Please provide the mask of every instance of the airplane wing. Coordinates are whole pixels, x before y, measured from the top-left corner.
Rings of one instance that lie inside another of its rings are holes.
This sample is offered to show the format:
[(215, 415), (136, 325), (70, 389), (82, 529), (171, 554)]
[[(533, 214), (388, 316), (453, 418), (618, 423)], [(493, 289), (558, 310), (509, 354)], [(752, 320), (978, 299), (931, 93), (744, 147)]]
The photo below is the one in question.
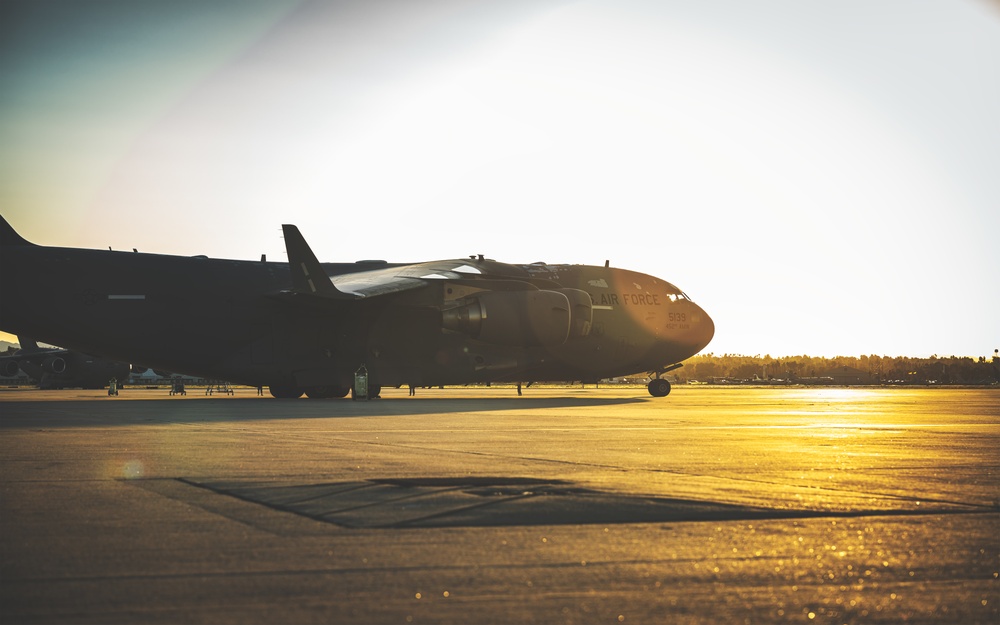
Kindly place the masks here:
[(40, 378), (44, 367), (55, 373), (62, 373), (65, 369), (66, 363), (65, 356), (68, 350), (62, 348), (52, 347), (41, 348), (33, 338), (18, 335), (19, 349), (12, 354), (0, 357), (0, 372), (5, 376), (12, 377), (22, 370), (31, 377), (36, 379)]
[(443, 260), (388, 267), (333, 276), (328, 276), (295, 225), (282, 225), (292, 275), (293, 287), (291, 291), (282, 292), (279, 296), (323, 300), (355, 300), (371, 298), (421, 288), (433, 280), (443, 280), (465, 282), (480, 279), (490, 279), (490, 290), (532, 290), (538, 287), (531, 283), (539, 282), (528, 277), (520, 278), (488, 276), (475, 263), (462, 260)]
[(384, 295), (423, 287), (430, 280), (456, 280), (471, 279), (483, 275), (481, 270), (461, 260), (448, 260), (444, 261), (434, 261), (334, 276), (331, 280), (338, 290), (362, 298)]

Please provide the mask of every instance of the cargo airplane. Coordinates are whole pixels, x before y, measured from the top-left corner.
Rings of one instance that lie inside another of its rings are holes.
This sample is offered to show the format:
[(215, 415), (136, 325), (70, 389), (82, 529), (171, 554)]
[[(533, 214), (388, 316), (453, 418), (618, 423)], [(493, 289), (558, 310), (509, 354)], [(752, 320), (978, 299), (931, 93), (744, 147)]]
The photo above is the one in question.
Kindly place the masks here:
[(130, 368), (128, 364), (96, 357), (82, 352), (54, 347), (41, 347), (32, 339), (19, 335), (18, 340), (20, 348), (14, 355), (0, 356), (0, 372), (5, 376), (12, 377), (23, 371), (43, 389), (77, 388), (96, 389), (104, 388), (113, 377), (123, 383), (130, 374)]
[(367, 371), (368, 396), (376, 396), (381, 386), (430, 386), (504, 382), (589, 381), (648, 372), (652, 396), (667, 396), (671, 384), (661, 376), (704, 348), (715, 334), (711, 317), (674, 285), (653, 276), (608, 266), (502, 263), (482, 257), (403, 264), (374, 261), (320, 263), (295, 225), (283, 225), (288, 262), (245, 261), (43, 246), (29, 243), (0, 217), (0, 330), (112, 359), (255, 386), (268, 386), (274, 398), (341, 398), (351, 392), (359, 371)]

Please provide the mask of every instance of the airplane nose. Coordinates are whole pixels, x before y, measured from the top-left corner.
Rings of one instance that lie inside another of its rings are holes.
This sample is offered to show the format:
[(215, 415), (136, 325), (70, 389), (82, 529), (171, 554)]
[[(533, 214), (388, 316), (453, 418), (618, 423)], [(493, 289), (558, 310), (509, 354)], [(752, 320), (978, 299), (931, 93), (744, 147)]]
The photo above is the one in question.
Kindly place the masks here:
[(715, 323), (705, 310), (705, 309), (691, 301), (687, 301), (688, 311), (687, 316), (691, 321), (690, 326), (686, 333), (686, 340), (683, 342), (690, 346), (692, 355), (696, 354), (702, 350), (712, 341), (712, 337), (715, 336)]
[(666, 313), (665, 328), (657, 330), (659, 349), (656, 357), (663, 361), (679, 362), (698, 354), (711, 342), (715, 332), (715, 324), (709, 315), (699, 306), (685, 297), (671, 304), (671, 310)]
[(691, 306), (693, 307), (692, 318), (697, 320), (692, 324), (691, 333), (692, 342), (696, 348), (696, 353), (699, 352), (709, 344), (714, 336), (715, 330), (715, 326), (714, 322), (708, 314), (699, 306), (691, 302)]

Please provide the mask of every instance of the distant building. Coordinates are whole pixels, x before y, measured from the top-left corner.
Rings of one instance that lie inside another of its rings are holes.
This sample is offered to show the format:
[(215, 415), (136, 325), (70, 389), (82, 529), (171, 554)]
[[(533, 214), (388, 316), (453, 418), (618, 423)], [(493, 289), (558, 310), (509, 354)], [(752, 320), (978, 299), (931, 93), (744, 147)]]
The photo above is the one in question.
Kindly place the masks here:
[(840, 366), (821, 373), (822, 377), (833, 379), (833, 384), (840, 385), (867, 385), (872, 383), (872, 378), (870, 374), (864, 371), (848, 366)]

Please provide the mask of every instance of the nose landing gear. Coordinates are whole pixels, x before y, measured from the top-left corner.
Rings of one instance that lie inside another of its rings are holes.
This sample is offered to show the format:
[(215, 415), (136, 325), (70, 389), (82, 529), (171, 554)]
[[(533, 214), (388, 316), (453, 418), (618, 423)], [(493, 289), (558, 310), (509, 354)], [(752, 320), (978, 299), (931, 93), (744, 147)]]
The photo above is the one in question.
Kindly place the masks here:
[(676, 363), (657, 371), (650, 372), (651, 379), (647, 386), (649, 393), (654, 397), (665, 397), (671, 392), (671, 385), (668, 380), (661, 377), (664, 374), (682, 367), (683, 363)]
[(671, 392), (671, 384), (665, 379), (661, 378), (657, 378), (650, 381), (647, 386), (649, 393), (654, 397), (665, 397)]

